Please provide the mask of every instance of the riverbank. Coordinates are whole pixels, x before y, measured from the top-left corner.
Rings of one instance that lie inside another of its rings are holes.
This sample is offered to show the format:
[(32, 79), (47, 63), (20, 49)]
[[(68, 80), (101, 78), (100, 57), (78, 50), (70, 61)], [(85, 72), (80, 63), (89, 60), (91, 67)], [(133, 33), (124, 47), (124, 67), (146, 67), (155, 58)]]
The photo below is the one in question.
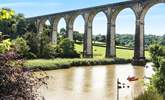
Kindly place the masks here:
[(44, 70), (42, 71), (48, 70), (52, 70), (61, 69), (80, 66), (86, 66), (99, 65), (103, 65), (118, 64), (126, 64), (131, 63), (131, 59), (124, 59), (120, 58), (112, 59), (85, 59), (78, 58), (74, 59), (50, 59), (48, 60), (44, 59), (28, 60), (25, 62), (25, 67), (26, 67), (33, 70)]
[(83, 59), (79, 58), (81, 59), (75, 58), (77, 59), (50, 59), (48, 60), (44, 59), (28, 60), (25, 62), (25, 67), (35, 70), (52, 70), (61, 69), (73, 67), (78, 66), (85, 66), (100, 65), (118, 64), (126, 64), (131, 63), (131, 59), (123, 59), (119, 58), (113, 59)]

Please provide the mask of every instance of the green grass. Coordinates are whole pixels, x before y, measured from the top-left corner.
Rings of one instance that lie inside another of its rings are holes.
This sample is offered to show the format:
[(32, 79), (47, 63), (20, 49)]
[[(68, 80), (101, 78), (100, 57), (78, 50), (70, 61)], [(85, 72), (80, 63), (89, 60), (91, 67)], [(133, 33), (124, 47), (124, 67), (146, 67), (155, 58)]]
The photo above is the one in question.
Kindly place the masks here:
[(163, 96), (160, 95), (160, 93), (159, 95), (157, 91), (145, 91), (145, 92), (134, 99), (135, 100), (163, 100)]
[(49, 60), (44, 59), (28, 60), (25, 62), (25, 67), (32, 69), (47, 70), (52, 70), (65, 68), (69, 68), (74, 66), (78, 67), (76, 66), (83, 66), (98, 65), (116, 64), (126, 64), (131, 62), (131, 60), (129, 59), (120, 59), (118, 58), (114, 60), (115, 59), (101, 59), (103, 58), (99, 59), (86, 59), (77, 58), (73, 59), (47, 59)]
[[(116, 53), (118, 58), (131, 59), (133, 57), (134, 51), (135, 50), (127, 49), (127, 47), (117, 46), (116, 49)], [(105, 56), (105, 52), (106, 48), (105, 50), (105, 44), (102, 44), (102, 46), (93, 46), (93, 50), (94, 58), (104, 58)], [(83, 52), (83, 45), (81, 44), (75, 44), (75, 47), (76, 51), (81, 52)], [(146, 58), (149, 59), (150, 58), (149, 53), (148, 51), (145, 51)]]
[[(97, 42), (93, 47), (94, 57), (93, 59), (78, 58), (72, 59), (54, 59), (50, 59), (46, 60), (44, 59), (28, 60), (26, 61), (25, 66), (31, 69), (49, 70), (59, 69), (72, 67), (75, 66), (84, 66), (95, 65), (99, 65), (116, 64), (124, 64), (131, 63), (131, 60), (133, 56), (133, 50), (132, 50), (127, 47), (117, 46), (116, 49), (117, 53), (117, 58), (115, 60), (111, 59), (106, 59), (105, 56), (105, 45), (106, 44)], [(75, 47), (76, 51), (81, 52), (83, 51), (83, 47), (81, 43), (77, 43), (79, 44), (75, 44)], [(149, 54), (146, 50), (146, 57), (149, 58)]]

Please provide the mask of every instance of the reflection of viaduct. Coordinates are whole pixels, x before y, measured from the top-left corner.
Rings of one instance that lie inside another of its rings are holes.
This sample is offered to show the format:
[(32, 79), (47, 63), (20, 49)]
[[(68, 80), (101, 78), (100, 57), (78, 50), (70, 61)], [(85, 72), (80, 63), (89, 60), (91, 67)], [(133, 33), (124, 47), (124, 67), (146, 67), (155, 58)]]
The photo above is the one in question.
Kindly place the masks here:
[(128, 1), (117, 3), (99, 6), (88, 8), (75, 10), (59, 13), (52, 14), (48, 15), (34, 17), (32, 18), (28, 18), (27, 20), (35, 22), (35, 24), (38, 30), (38, 32), (42, 32), (43, 31), (43, 27), (47, 19), (48, 20), (49, 20), (53, 28), (52, 35), (52, 41), (53, 43), (57, 43), (57, 29), (58, 23), (61, 18), (64, 18), (66, 22), (66, 25), (67, 35), (70, 40), (73, 40), (73, 23), (77, 16), (82, 15), (85, 22), (84, 39), (84, 47), (83, 51), (84, 53), (84, 57), (91, 57), (93, 56), (92, 41), (92, 22), (94, 18), (97, 13), (102, 12), (106, 15), (107, 21), (107, 29), (106, 56), (107, 58), (116, 57), (115, 40), (115, 29), (116, 19), (118, 15), (123, 9), (128, 8), (132, 9), (136, 17), (136, 21), (135, 40), (134, 56), (133, 60), (134, 64), (141, 64), (145, 62), (144, 45), (144, 19), (145, 15), (150, 8), (154, 5), (160, 3), (165, 3), (165, 0), (132, 0)]

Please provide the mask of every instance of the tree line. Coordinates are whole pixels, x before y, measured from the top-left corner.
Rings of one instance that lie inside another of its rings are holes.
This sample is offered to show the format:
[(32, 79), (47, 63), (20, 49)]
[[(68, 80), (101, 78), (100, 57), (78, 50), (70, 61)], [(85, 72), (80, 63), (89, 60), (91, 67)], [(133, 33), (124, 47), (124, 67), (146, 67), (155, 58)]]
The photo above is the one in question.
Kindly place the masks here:
[[(134, 47), (134, 35), (130, 34), (116, 34), (116, 45), (120, 46), (124, 46), (132, 48)], [(153, 35), (146, 35), (144, 36), (145, 42), (145, 47), (147, 50), (149, 46), (153, 44), (158, 44), (165, 45), (165, 33), (163, 36)], [(106, 42), (106, 35), (103, 35), (99, 34), (97, 35), (93, 35), (93, 41), (104, 42)], [(78, 41), (83, 41), (83, 35), (85, 34), (81, 33), (77, 32), (79, 31), (74, 31), (73, 36), (74, 36), (74, 40), (75, 42)]]

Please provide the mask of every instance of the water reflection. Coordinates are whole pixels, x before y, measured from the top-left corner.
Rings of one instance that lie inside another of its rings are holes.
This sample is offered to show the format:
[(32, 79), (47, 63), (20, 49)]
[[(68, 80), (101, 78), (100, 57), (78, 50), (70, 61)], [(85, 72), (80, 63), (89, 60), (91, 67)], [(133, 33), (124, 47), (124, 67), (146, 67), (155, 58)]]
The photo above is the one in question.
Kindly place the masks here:
[[(47, 72), (50, 77), (51, 75), (51, 77), (48, 81), (48, 88), (46, 89), (47, 88), (42, 89), (42, 93), (45, 97), (46, 100), (116, 100), (117, 94), (117, 78), (119, 78), (120, 82), (130, 86), (129, 88), (127, 87), (123, 88), (119, 90), (120, 95), (119, 96), (121, 100), (131, 100), (136, 96), (143, 92), (144, 88), (143, 89), (144, 85), (143, 79), (145, 72), (145, 68), (143, 67), (138, 67), (134, 66), (134, 67), (129, 64), (127, 65), (114, 65), (104, 66), (86, 67), (82, 67), (58, 70), (50, 71)], [(135, 76), (139, 78), (139, 80), (135, 82), (128, 82), (127, 79), (128, 76)]]

